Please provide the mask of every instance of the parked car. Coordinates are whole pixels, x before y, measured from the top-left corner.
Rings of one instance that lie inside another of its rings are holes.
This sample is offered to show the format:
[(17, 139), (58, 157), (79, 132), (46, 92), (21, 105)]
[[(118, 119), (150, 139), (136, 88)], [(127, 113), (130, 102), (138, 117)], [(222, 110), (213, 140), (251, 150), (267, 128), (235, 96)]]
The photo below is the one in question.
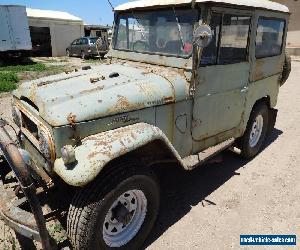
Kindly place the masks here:
[(32, 48), (30, 33), (26, 9), (24, 6), (10, 5), (0, 5), (0, 64), (9, 57), (25, 57), (29, 56)]
[(104, 39), (100, 37), (83, 37), (78, 39), (77, 39), (71, 43), (71, 44), (66, 50), (67, 57), (68, 56), (79, 56), (83, 59), (90, 57), (100, 56), (102, 59), (107, 54), (108, 50), (108, 42)]
[[(139, 249), (151, 231), (159, 212), (160, 200), (159, 178), (153, 166), (162, 167), (171, 162), (187, 171), (200, 166), (221, 151), (233, 147), (239, 148), (241, 156), (250, 159), (256, 156), (263, 148), (264, 142), (274, 129), (277, 113), (276, 106), (280, 87), (288, 78), (291, 68), (290, 59), (285, 52), (289, 15), (289, 8), (271, 1), (185, 0), (150, 1), (146, 0), (127, 3), (115, 8), (115, 29), (108, 63), (61, 75), (48, 77), (22, 84), (14, 93), (13, 110), (14, 123), (20, 128), (19, 147), (6, 135), (5, 120), (0, 127), (0, 146), (16, 175), (23, 192), (14, 191), (12, 183), (2, 185), (0, 196), (1, 213), (8, 225), (24, 236), (41, 240), (44, 248), (49, 249), (49, 237), (44, 219), (53, 218), (53, 213), (43, 215), (41, 205), (51, 203), (51, 208), (61, 216), (67, 211), (66, 229), (74, 249)], [(77, 55), (86, 50), (78, 49)], [(34, 184), (39, 188), (37, 193)]]

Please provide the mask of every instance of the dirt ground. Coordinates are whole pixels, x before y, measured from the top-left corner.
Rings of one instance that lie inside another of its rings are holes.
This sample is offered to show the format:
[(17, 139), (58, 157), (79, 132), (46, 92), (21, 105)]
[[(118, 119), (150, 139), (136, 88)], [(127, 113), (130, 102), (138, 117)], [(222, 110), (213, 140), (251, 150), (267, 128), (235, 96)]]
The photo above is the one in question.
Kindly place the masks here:
[[(148, 249), (240, 249), (279, 249), (278, 247), (272, 248), (245, 247), (241, 248), (239, 244), (240, 234), (296, 234), (299, 242), (300, 232), (300, 127), (300, 62), (294, 59), (292, 73), (289, 80), (281, 89), (278, 104), (279, 113), (275, 131), (261, 154), (251, 161), (242, 160), (235, 154), (231, 152), (222, 152), (223, 160), (222, 164), (209, 164), (191, 172), (184, 172), (171, 166), (162, 171), (162, 201), (160, 214), (157, 223), (144, 247)], [(0, 230), (0, 248), (12, 249), (13, 238), (9, 236), (10, 232), (1, 225)], [(9, 116), (9, 109), (10, 95), (0, 98), (0, 112)], [(280, 247), (280, 249), (294, 249), (299, 248), (299, 243), (297, 247)]]

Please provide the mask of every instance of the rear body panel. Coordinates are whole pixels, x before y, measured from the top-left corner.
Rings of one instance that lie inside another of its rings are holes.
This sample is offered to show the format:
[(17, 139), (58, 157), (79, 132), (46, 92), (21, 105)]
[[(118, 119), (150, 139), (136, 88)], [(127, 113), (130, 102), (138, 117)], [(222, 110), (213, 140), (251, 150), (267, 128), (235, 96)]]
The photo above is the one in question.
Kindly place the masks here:
[(0, 51), (2, 52), (6, 51), (23, 50), (31, 50), (32, 48), (30, 33), (27, 15), (25, 7), (19, 6), (0, 6), (0, 19), (1, 23), (0, 34)]

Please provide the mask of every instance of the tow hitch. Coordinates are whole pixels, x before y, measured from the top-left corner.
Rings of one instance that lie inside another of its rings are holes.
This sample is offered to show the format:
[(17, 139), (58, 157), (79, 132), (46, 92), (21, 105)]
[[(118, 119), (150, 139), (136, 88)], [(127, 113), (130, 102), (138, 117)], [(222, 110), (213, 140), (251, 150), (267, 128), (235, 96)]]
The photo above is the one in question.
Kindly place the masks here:
[(20, 199), (16, 199), (16, 195), (14, 191), (9, 189), (4, 189), (2, 184), (0, 188), (0, 215), (5, 222), (9, 226), (17, 232), (22, 235), (29, 238), (41, 241), (43, 249), (47, 250), (51, 250), (50, 237), (47, 230), (45, 220), (40, 202), (38, 198), (36, 188), (30, 174), (30, 172), (21, 154), (17, 145), (13, 141), (5, 128), (8, 124), (6, 121), (0, 118), (0, 147), (7, 162), (14, 173), (25, 196), (24, 199), (26, 199), (30, 206), (32, 213), (25, 211), (18, 206), (25, 200)]

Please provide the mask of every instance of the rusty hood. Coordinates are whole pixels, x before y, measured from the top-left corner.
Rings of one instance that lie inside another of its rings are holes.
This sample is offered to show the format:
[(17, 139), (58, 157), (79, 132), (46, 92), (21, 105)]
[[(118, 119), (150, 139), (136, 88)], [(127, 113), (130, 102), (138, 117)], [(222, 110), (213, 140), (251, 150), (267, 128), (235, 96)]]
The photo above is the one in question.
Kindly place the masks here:
[(188, 97), (188, 84), (183, 72), (179, 72), (179, 70), (159, 67), (134, 66), (129, 64), (113, 64), (107, 65), (92, 66), (91, 70), (81, 70), (77, 72), (65, 73), (24, 83), (14, 92), (15, 97), (26, 100), (30, 100), (37, 108), (41, 117), (52, 126), (63, 126), (71, 123), (87, 121), (117, 114), (146, 108), (184, 100)]

